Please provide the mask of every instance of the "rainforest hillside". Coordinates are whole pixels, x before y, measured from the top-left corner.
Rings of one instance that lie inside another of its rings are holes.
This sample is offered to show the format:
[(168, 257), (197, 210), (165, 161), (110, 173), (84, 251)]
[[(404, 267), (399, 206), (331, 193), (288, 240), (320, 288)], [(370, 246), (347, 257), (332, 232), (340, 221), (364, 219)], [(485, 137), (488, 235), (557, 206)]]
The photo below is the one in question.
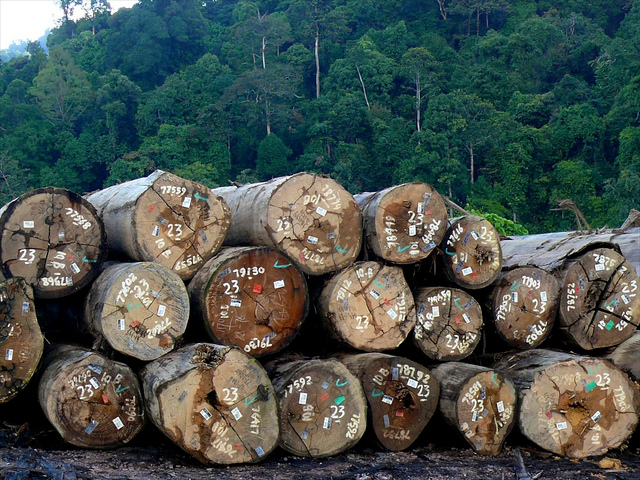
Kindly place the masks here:
[(261, 180), (305, 170), (330, 175), (355, 194), (413, 180), (426, 181), (461, 205), (516, 220), (532, 232), (575, 229), (574, 214), (554, 210), (559, 199), (573, 199), (592, 227), (619, 226), (632, 208), (640, 207), (640, 2), (629, 0), (288, 0), (141, 0), (132, 8), (112, 12), (106, 0), (60, 0), (60, 22), (47, 38), (47, 52), (36, 42), (28, 44), (28, 54), (0, 63), (0, 194), (2, 203), (29, 189), (46, 185), (64, 187), (82, 193), (163, 169), (211, 186)]

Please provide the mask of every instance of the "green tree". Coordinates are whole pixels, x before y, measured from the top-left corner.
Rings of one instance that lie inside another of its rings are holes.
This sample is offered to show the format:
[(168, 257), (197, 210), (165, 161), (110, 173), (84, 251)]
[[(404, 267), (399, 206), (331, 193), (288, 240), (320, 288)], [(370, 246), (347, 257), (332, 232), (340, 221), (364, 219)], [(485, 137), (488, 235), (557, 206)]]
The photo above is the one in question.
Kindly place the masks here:
[(289, 174), (295, 173), (291, 167), (288, 158), (293, 152), (284, 143), (281, 139), (274, 134), (266, 136), (260, 143), (257, 154), (257, 159), (255, 172), (261, 180), (265, 180)]
[(438, 76), (437, 71), (437, 65), (435, 59), (427, 49), (422, 47), (410, 48), (402, 57), (401, 70), (403, 77), (410, 81), (415, 100), (415, 117), (416, 131), (420, 133), (422, 126), (422, 119), (423, 101), (435, 87)]

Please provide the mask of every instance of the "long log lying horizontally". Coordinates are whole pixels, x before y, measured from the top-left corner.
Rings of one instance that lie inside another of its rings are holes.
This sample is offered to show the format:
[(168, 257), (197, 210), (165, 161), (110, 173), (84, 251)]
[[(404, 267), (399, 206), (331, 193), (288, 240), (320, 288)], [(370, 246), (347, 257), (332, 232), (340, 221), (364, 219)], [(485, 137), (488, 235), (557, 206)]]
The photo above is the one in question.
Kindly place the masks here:
[(456, 362), (448, 362), (432, 368), (432, 372), (440, 384), (440, 398), (439, 409), (445, 420), (459, 431), (476, 452), (484, 454), (497, 454), (501, 451), (506, 438), (511, 431), (516, 421), (517, 393), (513, 382), (509, 377), (498, 371), (475, 365)]
[(500, 338), (510, 346), (519, 349), (525, 349), (536, 348), (546, 340), (552, 331), (558, 311), (560, 291), (560, 286), (556, 277), (539, 268), (530, 266), (518, 268), (504, 272), (492, 288), (489, 298), (490, 317)]
[(157, 262), (172, 270), (185, 280), (190, 279), (201, 265), (218, 251), (228, 231), (230, 219), (229, 208), (223, 200), (204, 186), (169, 173), (158, 170), (147, 177), (129, 181), (90, 194), (86, 197), (96, 208), (104, 222), (108, 237), (109, 249), (126, 256), (135, 261)]
[(258, 357), (282, 350), (293, 340), (308, 312), (309, 298), (306, 282), (301, 272), (285, 254), (267, 247), (233, 247), (223, 249), (219, 254), (204, 264), (191, 281), (188, 288), (190, 296), (194, 319), (203, 324), (215, 343), (238, 346), (251, 355)]
[(482, 309), (476, 300), (463, 290), (445, 287), (427, 287), (415, 290), (415, 301), (418, 321), (414, 329), (413, 341), (430, 359), (440, 361), (459, 361), (471, 355), (480, 341), (483, 323)]
[(62, 345), (49, 352), (43, 361), (45, 367), (38, 389), (39, 402), (46, 416), (65, 441), (77, 446), (88, 448), (107, 448), (121, 446), (132, 440), (139, 432), (146, 422), (144, 403), (136, 374), (126, 365), (112, 360), (98, 353), (81, 348)]
[(205, 464), (232, 464), (257, 462), (264, 459), (277, 445), (279, 433), (277, 405), (272, 386), (267, 374), (257, 360), (237, 348), (205, 343), (189, 345), (169, 353), (146, 365), (141, 374), (148, 416), (156, 427), (180, 447)]
[(494, 366), (514, 378), (520, 400), (519, 426), (522, 433), (541, 448), (563, 456), (578, 458), (605, 454), (608, 450), (619, 447), (630, 437), (638, 423), (638, 414), (640, 403), (638, 388), (624, 373), (607, 360), (540, 349), (534, 349), (506, 357)]
[(104, 260), (107, 250), (106, 237), (104, 227), (93, 206), (77, 194), (65, 189), (46, 187), (25, 193), (0, 209), (0, 224), (1, 238), (0, 257), (6, 278), (22, 277), (32, 286), (35, 296), (41, 298), (57, 298), (67, 296), (88, 284), (97, 274)]
[(278, 399), (280, 418), (280, 446), (289, 452), (299, 456), (322, 457), (337, 454), (355, 445), (362, 437), (366, 429), (367, 411), (367, 403), (360, 381), (341, 363), (335, 359), (301, 360), (281, 363), (270, 373)]
[(415, 263), (427, 257), (441, 242), (447, 228), (448, 217), (445, 203), (440, 195), (429, 184), (414, 182), (390, 187), (378, 192), (368, 192), (355, 195), (354, 197), (362, 209), (364, 220), (364, 232), (367, 243), (376, 255), (389, 262), (400, 264)]
[(446, 232), (442, 243), (444, 264), (444, 270), (448, 278), (459, 287), (470, 289), (478, 289), (486, 287), (495, 281), (501, 272), (502, 264), (502, 253), (498, 233), (490, 222), (484, 218), (472, 215), (467, 215), (462, 217), (454, 218)]
[(92, 285), (85, 302), (84, 320), (90, 331), (96, 338), (105, 340), (115, 350), (144, 361), (153, 360), (172, 350), (185, 331), (190, 311), (188, 294), (184, 284), (178, 275), (163, 265), (151, 262), (137, 262), (133, 263), (121, 263), (108, 266)]
[(413, 296), (400, 267), (385, 266), (377, 262), (368, 261), (356, 263), (336, 274), (325, 284), (317, 303), (320, 314), (327, 330), (340, 342), (362, 351), (379, 351), (397, 348), (407, 337), (415, 325), (416, 319)]
[(369, 406), (369, 424), (372, 428), (379, 443), (387, 450), (396, 451), (407, 449), (414, 443), (436, 411), (440, 392), (439, 385), (435, 378), (427, 368), (409, 359), (380, 353), (363, 353), (365, 354), (342, 355), (337, 358), (361, 381)]
[(29, 383), (38, 366), (44, 349), (44, 339), (36, 315), (32, 288), (21, 278), (16, 276), (0, 284), (0, 403), (4, 403), (12, 399)]
[(302, 271), (310, 275), (319, 275), (339, 270), (351, 264), (359, 256), (362, 240), (362, 213), (353, 196), (335, 181), (329, 178), (303, 173), (277, 178), (270, 181), (238, 187), (224, 187), (212, 190), (227, 201), (232, 211), (232, 223), (224, 244), (233, 246), (244, 245), (267, 246), (283, 251), (293, 259)]

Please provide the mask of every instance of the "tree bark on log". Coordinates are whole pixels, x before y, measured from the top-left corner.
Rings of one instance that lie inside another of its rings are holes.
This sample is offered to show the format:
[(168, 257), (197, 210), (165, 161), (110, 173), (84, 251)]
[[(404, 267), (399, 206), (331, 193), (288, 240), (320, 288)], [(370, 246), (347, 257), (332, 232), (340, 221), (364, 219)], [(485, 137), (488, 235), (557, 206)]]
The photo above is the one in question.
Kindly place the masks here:
[(271, 383), (264, 369), (255, 359), (237, 348), (212, 344), (201, 343), (188, 345), (147, 364), (141, 373), (148, 415), (155, 426), (180, 447), (204, 464), (225, 464), (252, 463), (263, 460), (277, 445), (279, 434), (277, 404)]
[(369, 261), (356, 263), (333, 276), (324, 286), (317, 303), (319, 311), (327, 331), (342, 343), (363, 351), (378, 351), (396, 349), (407, 337), (417, 322), (413, 296), (400, 267), (388, 266)]
[(352, 195), (332, 179), (300, 172), (291, 176), (277, 178), (267, 182), (246, 185), (236, 188), (224, 187), (212, 190), (223, 197), (231, 207), (232, 223), (224, 244), (233, 246), (248, 245), (272, 247), (289, 255), (303, 272), (310, 275), (319, 275), (340, 270), (353, 263), (360, 251), (362, 239), (362, 213)]
[(588, 233), (573, 231), (510, 237), (501, 241), (504, 267), (508, 269), (518, 266), (536, 266), (551, 273), (559, 269), (568, 258), (578, 256), (592, 249), (599, 248), (612, 248), (623, 254), (634, 266), (635, 270), (640, 272), (640, 228), (635, 228), (622, 232), (616, 229), (598, 233)]
[(540, 447), (556, 454), (576, 458), (603, 455), (609, 450), (620, 446), (630, 437), (638, 423), (638, 410), (640, 403), (638, 388), (624, 373), (607, 360), (540, 349), (534, 349), (504, 358), (496, 367), (512, 377), (517, 387), (520, 400), (519, 423), (520, 429), (525, 436)]
[(368, 423), (372, 428), (379, 443), (387, 450), (398, 451), (407, 449), (415, 442), (436, 411), (439, 397), (439, 384), (428, 369), (409, 359), (380, 353), (363, 353), (365, 354), (343, 355), (337, 357), (361, 382), (368, 402), (369, 410)]
[(489, 221), (481, 217), (470, 215), (454, 218), (446, 232), (442, 243), (444, 263), (444, 270), (448, 278), (457, 286), (468, 289), (478, 289), (486, 287), (495, 281), (501, 272), (502, 264), (502, 253), (498, 234)]
[(2, 232), (0, 256), (6, 278), (23, 277), (32, 287), (37, 298), (57, 298), (69, 295), (88, 284), (97, 274), (105, 258), (107, 247), (104, 225), (92, 205), (77, 194), (65, 189), (48, 187), (29, 191), (0, 209), (0, 228)]
[(637, 293), (640, 281), (634, 268), (624, 257), (612, 249), (599, 248), (585, 253), (573, 261), (566, 263), (561, 291), (558, 324), (572, 343), (585, 350), (590, 350), (618, 345), (631, 336), (640, 322), (640, 298)]
[(417, 323), (414, 329), (413, 341), (427, 357), (433, 360), (442, 361), (458, 361), (470, 356), (480, 342), (483, 323), (482, 309), (475, 299), (463, 290), (445, 287), (428, 287), (416, 290), (414, 296), (417, 312)]
[(553, 328), (558, 310), (560, 293), (560, 285), (556, 277), (537, 267), (519, 267), (503, 273), (493, 287), (489, 296), (489, 302), (490, 316), (498, 334), (503, 341), (513, 348), (524, 350), (538, 347), (548, 338)]
[(278, 251), (265, 247), (228, 247), (204, 264), (191, 281), (188, 288), (194, 317), (205, 325), (207, 331), (215, 343), (238, 346), (251, 355), (258, 357), (277, 352), (288, 346), (298, 332), (308, 312), (309, 297), (305, 278), (289, 257)]
[(367, 243), (377, 256), (387, 261), (399, 264), (408, 264), (417, 262), (427, 257), (441, 242), (447, 228), (448, 215), (444, 201), (435, 189), (426, 183), (414, 182), (390, 187), (378, 192), (368, 192), (355, 195), (354, 197), (362, 209), (364, 221), (364, 232)]
[(509, 377), (498, 371), (475, 365), (456, 362), (448, 362), (432, 368), (432, 372), (440, 385), (440, 397), (439, 410), (447, 421), (459, 431), (477, 453), (494, 455), (500, 453), (506, 437), (511, 431), (516, 421), (517, 393), (513, 382)]
[(341, 363), (334, 359), (314, 359), (280, 363), (271, 374), (278, 401), (280, 417), (280, 446), (292, 454), (318, 458), (337, 454), (354, 446), (362, 437), (366, 429), (367, 409), (367, 401), (359, 380)]
[(133, 439), (143, 427), (146, 421), (143, 400), (137, 377), (133, 371), (125, 364), (113, 361), (100, 354), (83, 349), (64, 345), (56, 348), (46, 355), (42, 365), (46, 366), (39, 384), (38, 395), (40, 404), (47, 418), (66, 442), (85, 448), (110, 448), (124, 445)]
[(219, 250), (229, 228), (230, 212), (226, 202), (204, 186), (169, 173), (158, 170), (148, 176), (126, 182), (89, 194), (86, 199), (95, 206), (104, 222), (109, 239), (109, 249), (124, 255), (133, 260), (159, 263), (178, 274), (184, 280), (191, 278), (201, 265)]
[(178, 275), (163, 265), (151, 262), (137, 262), (135, 263), (121, 263), (108, 266), (92, 285), (85, 301), (84, 320), (93, 336), (100, 340), (104, 339), (114, 350), (144, 361), (151, 361), (172, 350), (184, 333), (187, 326), (190, 308), (188, 294), (184, 284)]
[(44, 349), (44, 339), (36, 315), (32, 288), (27, 284), (23, 278), (16, 277), (0, 283), (0, 403), (5, 403), (12, 399), (27, 386), (38, 366)]
[(640, 381), (640, 331), (635, 331), (632, 336), (620, 344), (615, 349), (605, 356), (605, 358), (613, 362), (618, 367), (631, 376), (636, 382)]

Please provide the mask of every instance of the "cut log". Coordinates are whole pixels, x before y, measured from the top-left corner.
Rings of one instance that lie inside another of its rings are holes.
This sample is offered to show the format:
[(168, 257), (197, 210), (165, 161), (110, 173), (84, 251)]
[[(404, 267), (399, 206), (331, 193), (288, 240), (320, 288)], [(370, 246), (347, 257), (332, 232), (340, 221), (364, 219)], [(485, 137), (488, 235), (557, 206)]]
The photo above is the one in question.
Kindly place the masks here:
[(413, 338), (414, 342), (430, 359), (444, 362), (461, 360), (469, 356), (475, 349), (480, 341), (483, 322), (482, 309), (475, 299), (463, 290), (445, 287), (428, 287), (415, 290), (415, 300), (417, 312), (417, 324), (415, 325)]
[(22, 278), (16, 277), (0, 283), (0, 403), (5, 403), (12, 399), (25, 388), (34, 374), (42, 356), (44, 345), (44, 338), (37, 320), (32, 289)]
[(599, 248), (588, 252), (567, 264), (561, 291), (558, 324), (572, 343), (586, 350), (590, 350), (618, 345), (631, 336), (640, 322), (640, 298), (637, 291), (640, 281), (634, 268), (625, 258), (614, 250), (606, 248)]
[(190, 309), (188, 294), (184, 284), (180, 277), (163, 265), (151, 262), (137, 262), (135, 263), (119, 263), (108, 266), (92, 285), (85, 302), (84, 319), (94, 337), (105, 340), (114, 350), (144, 361), (154, 360), (172, 350), (186, 329)]
[(97, 274), (105, 258), (107, 247), (104, 227), (93, 206), (77, 194), (65, 189), (47, 187), (27, 192), (0, 209), (0, 229), (2, 233), (0, 256), (6, 278), (22, 277), (32, 286), (35, 296), (41, 298), (57, 298), (67, 296), (88, 284)]
[(317, 303), (319, 311), (327, 331), (342, 343), (363, 351), (382, 351), (397, 348), (406, 338), (416, 324), (416, 317), (413, 296), (400, 267), (386, 266), (376, 262), (369, 261), (356, 263), (333, 276), (324, 286)]
[(189, 291), (194, 318), (203, 323), (214, 342), (225, 345), (236, 345), (256, 357), (277, 352), (289, 345), (297, 333), (308, 312), (309, 298), (305, 278), (289, 257), (278, 251), (265, 247), (228, 247), (204, 264), (189, 284)]
[(479, 289), (488, 286), (498, 278), (502, 267), (502, 255), (498, 233), (489, 221), (481, 217), (469, 215), (453, 219), (445, 234), (442, 244), (444, 252), (444, 270), (447, 276), (452, 282), (460, 287), (468, 289)]
[(362, 239), (362, 213), (353, 196), (335, 181), (329, 178), (303, 173), (277, 178), (267, 182), (246, 185), (236, 188), (224, 187), (212, 190), (223, 197), (231, 207), (232, 223), (224, 244), (233, 246), (248, 245), (272, 247), (289, 255), (303, 272), (310, 275), (319, 275), (340, 270), (353, 263), (360, 251)]
[(126, 182), (92, 193), (86, 197), (95, 206), (104, 222), (109, 241), (109, 249), (136, 261), (146, 261), (159, 263), (172, 270), (184, 280), (191, 278), (201, 265), (218, 251), (229, 228), (230, 210), (224, 201), (204, 186), (169, 173), (158, 170), (149, 176)]
[(277, 445), (279, 433), (277, 404), (271, 383), (265, 371), (257, 360), (237, 348), (199, 342), (169, 353), (145, 366), (141, 373), (148, 415), (157, 428), (176, 444), (201, 462), (207, 464), (232, 464), (257, 462), (264, 459)]
[(518, 266), (536, 266), (552, 273), (558, 270), (568, 258), (575, 257), (595, 248), (612, 248), (624, 255), (626, 259), (632, 263), (636, 271), (640, 271), (640, 228), (633, 228), (623, 232), (618, 230), (608, 230), (596, 233), (590, 233), (570, 231), (510, 237), (501, 241), (504, 267), (508, 269)]
[(560, 285), (556, 277), (537, 267), (520, 267), (504, 272), (492, 288), (489, 298), (490, 317), (500, 338), (511, 347), (524, 350), (538, 347), (547, 339), (553, 328), (558, 310), (560, 291)]
[(376, 255), (384, 260), (399, 264), (408, 264), (417, 262), (427, 257), (441, 242), (447, 228), (448, 215), (444, 201), (435, 189), (426, 183), (414, 182), (390, 187), (378, 192), (368, 192), (355, 195), (354, 197), (362, 209), (364, 220), (364, 232), (367, 243)]
[(632, 336), (623, 342), (605, 357), (614, 363), (618, 367), (631, 376), (636, 382), (640, 381), (640, 331), (635, 331)]
[(632, 434), (638, 422), (638, 411), (640, 399), (636, 385), (622, 371), (606, 360), (540, 349), (534, 349), (504, 358), (496, 367), (512, 377), (517, 387), (520, 400), (519, 427), (525, 436), (540, 447), (556, 454), (576, 458), (603, 455), (609, 450), (621, 446)]
[(353, 355), (344, 355), (337, 357), (361, 382), (367, 398), (369, 409), (369, 422), (379, 443), (385, 448), (392, 451), (404, 450), (410, 447), (419, 436), (436, 411), (439, 395), (439, 384), (428, 369), (409, 359), (380, 353), (366, 353)]
[(494, 455), (500, 453), (507, 435), (511, 432), (516, 421), (517, 394), (513, 381), (507, 376), (500, 372), (480, 366), (456, 362), (448, 362), (432, 368), (432, 372), (440, 385), (440, 398), (439, 409), (445, 420), (459, 431), (477, 453)]
[(111, 360), (98, 353), (79, 348), (64, 345), (56, 348), (46, 355), (42, 363), (46, 366), (39, 384), (38, 395), (40, 404), (47, 418), (66, 442), (85, 448), (110, 448), (124, 445), (133, 439), (143, 427), (146, 421), (143, 399), (136, 374), (125, 364)]
[(355, 445), (362, 437), (366, 429), (367, 402), (360, 382), (343, 364), (334, 359), (314, 359), (280, 363), (271, 375), (278, 400), (280, 419), (280, 446), (287, 451), (299, 456), (322, 457), (338, 454)]

